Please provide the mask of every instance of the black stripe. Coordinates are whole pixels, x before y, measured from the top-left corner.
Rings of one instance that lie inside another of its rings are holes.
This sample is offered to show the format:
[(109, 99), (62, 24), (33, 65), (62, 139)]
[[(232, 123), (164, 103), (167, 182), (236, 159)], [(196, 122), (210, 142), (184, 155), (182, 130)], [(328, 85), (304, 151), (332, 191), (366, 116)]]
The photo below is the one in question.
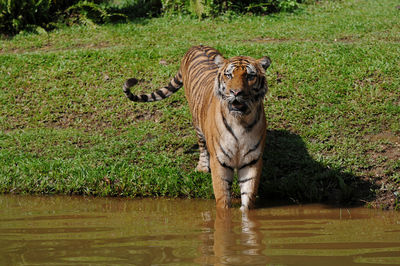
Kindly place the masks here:
[(182, 86), (182, 81), (181, 80), (177, 78), (177, 76), (174, 77), (174, 81), (178, 86)]
[(221, 136), (221, 132), (220, 132), (218, 127), (215, 127), (215, 128), (217, 132), (219, 137)]
[(207, 54), (209, 58), (213, 58), (211, 57), (215, 58), (218, 54), (219, 55), (216, 51), (212, 51)]
[[(190, 87), (195, 88), (199, 88), (201, 89), (193, 90), (193, 93), (197, 94), (202, 91), (200, 85), (199, 87), (199, 83), (201, 83), (203, 79), (200, 77), (199, 79), (192, 81)], [(194, 97), (195, 100), (198, 97)]]
[(208, 46), (200, 45), (201, 50), (206, 53), (207, 52), (214, 49), (212, 49), (212, 48)]
[(257, 102), (261, 99), (262, 100), (265, 96), (266, 92), (265, 90), (261, 90), (257, 92), (253, 98), (253, 102)]
[(262, 76), (260, 81), (261, 85), (260, 87), (265, 87), (265, 81), (266, 83), (265, 79), (266, 80), (265, 76)]
[(173, 93), (177, 91), (180, 87), (174, 87), (170, 81), (167, 87), (163, 87), (166, 89), (172, 92)]
[(221, 179), (226, 182), (227, 182), (229, 187), (233, 186), (232, 185), (232, 180), (225, 179)]
[(220, 78), (219, 78), (221, 74), (218, 74), (217, 83), (218, 81), (217, 88), (218, 86), (217, 95), (223, 99), (226, 99), (226, 97), (224, 93), (223, 92), (223, 88), (221, 91), (221, 82)]
[(238, 180), (238, 182), (239, 184), (247, 182), (254, 179), (254, 177), (250, 178), (249, 178), (242, 180)]
[(215, 70), (219, 67), (215, 64), (210, 65), (207, 69), (206, 67), (206, 70)]
[(207, 58), (206, 59), (194, 62), (193, 62), (192, 66), (194, 67), (201, 66), (205, 66), (203, 67), (207, 66), (216, 65), (211, 59)]
[(253, 165), (257, 163), (261, 156), (257, 157), (259, 158), (253, 160), (250, 162), (246, 164), (245, 164), (238, 169), (240, 170), (249, 166)]
[(154, 93), (155, 92), (151, 93), (151, 97), (155, 102), (156, 98), (156, 97)]
[(192, 64), (192, 65), (189, 66), (189, 70), (192, 74), (192, 76), (198, 78), (202, 78), (204, 75), (204, 67), (202, 65), (198, 66)]
[(221, 114), (223, 121), (224, 124), (226, 128), (231, 134), (235, 139), (237, 142), (238, 140), (233, 131), (231, 127), (227, 122), (222, 112)]
[(258, 108), (256, 117), (253, 122), (246, 126), (245, 129), (247, 132), (251, 131), (253, 127), (257, 124), (260, 119), (260, 111), (259, 109), (261, 108)]
[(166, 99), (166, 97), (162, 90), (157, 90), (156, 92), (160, 97), (164, 99), (165, 97)]
[(260, 144), (263, 137), (262, 136), (255, 146), (248, 151), (244, 156), (246, 156), (250, 153), (256, 150)]
[(222, 72), (218, 73), (217, 78), (219, 83), (220, 83), (222, 74), (220, 73)]
[(148, 100), (148, 96), (144, 94), (139, 97), (145, 102), (149, 101)]
[(190, 57), (190, 62), (194, 62), (195, 61), (199, 58), (201, 57), (205, 57), (207, 56), (203, 53), (198, 53), (200, 54), (195, 53), (191, 59)]
[(135, 78), (131, 78), (127, 80), (126, 81), (124, 85), (125, 88), (128, 89), (133, 86), (137, 84), (138, 82), (139, 81)]
[[(244, 58), (241, 58), (239, 59), (241, 64), (243, 65), (247, 65), (246, 66), (250, 64), (250, 61), (248, 59)], [(243, 63), (244, 62), (246, 63)]]
[(231, 156), (225, 151), (220, 143), (218, 143), (220, 148), (224, 155), (230, 159), (231, 159)]
[(217, 156), (217, 162), (218, 160), (219, 164), (225, 168), (229, 169), (233, 171), (234, 170), (233, 167), (230, 166), (226, 164), (221, 162)]
[(244, 192), (242, 192), (241, 195), (248, 195), (250, 193)]
[(256, 90), (260, 90), (263, 86), (264, 85), (263, 78), (261, 78), (257, 80), (257, 83), (255, 87), (258, 89)]
[(205, 54), (205, 55), (210, 57), (211, 56), (215, 54), (215, 55), (220, 53), (217, 52), (219, 51), (217, 51), (213, 48), (208, 46), (204, 46), (203, 45), (202, 50)]
[(129, 91), (125, 91), (125, 93), (129, 100), (133, 101), (137, 102), (135, 101), (138, 101), (139, 97), (138, 96), (133, 94), (128, 90)]
[(200, 138), (204, 139), (204, 135), (200, 129), (199, 127), (195, 126), (195, 128), (196, 132)]

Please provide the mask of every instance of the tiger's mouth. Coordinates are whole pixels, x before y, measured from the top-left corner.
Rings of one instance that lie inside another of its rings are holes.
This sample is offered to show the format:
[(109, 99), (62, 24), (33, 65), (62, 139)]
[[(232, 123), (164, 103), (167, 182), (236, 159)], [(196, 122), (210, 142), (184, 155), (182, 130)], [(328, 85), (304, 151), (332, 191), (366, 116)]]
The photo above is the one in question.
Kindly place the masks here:
[(243, 114), (247, 113), (248, 107), (245, 103), (241, 102), (236, 99), (231, 102), (229, 102), (228, 107), (229, 111), (232, 112), (237, 112)]

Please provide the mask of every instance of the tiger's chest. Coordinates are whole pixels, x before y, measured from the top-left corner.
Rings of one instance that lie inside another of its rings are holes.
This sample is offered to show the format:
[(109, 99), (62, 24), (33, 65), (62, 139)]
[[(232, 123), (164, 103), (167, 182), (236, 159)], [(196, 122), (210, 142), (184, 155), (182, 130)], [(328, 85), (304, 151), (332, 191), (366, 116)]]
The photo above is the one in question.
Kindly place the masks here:
[(222, 123), (217, 123), (217, 130), (219, 137), (213, 138), (216, 155), (219, 161), (233, 168), (240, 169), (240, 167), (249, 163), (257, 158), (259, 158), (262, 152), (264, 143), (263, 144), (265, 129), (265, 121), (262, 121), (263, 117), (260, 117), (256, 124), (250, 129), (241, 123), (237, 122), (233, 119), (221, 117)]

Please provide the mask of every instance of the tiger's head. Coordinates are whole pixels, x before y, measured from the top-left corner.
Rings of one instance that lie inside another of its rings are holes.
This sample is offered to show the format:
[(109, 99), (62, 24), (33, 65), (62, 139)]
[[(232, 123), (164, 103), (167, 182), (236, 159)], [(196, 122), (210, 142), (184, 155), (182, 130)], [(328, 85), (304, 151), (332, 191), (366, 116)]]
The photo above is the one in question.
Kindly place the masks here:
[(228, 59), (223, 58), (222, 56), (218, 55), (214, 60), (219, 68), (214, 87), (216, 95), (227, 104), (228, 109), (234, 116), (246, 115), (250, 113), (263, 99), (268, 89), (267, 82), (265, 76), (265, 71), (270, 65), (271, 61), (269, 57), (263, 57), (257, 60), (251, 57), (239, 56)]

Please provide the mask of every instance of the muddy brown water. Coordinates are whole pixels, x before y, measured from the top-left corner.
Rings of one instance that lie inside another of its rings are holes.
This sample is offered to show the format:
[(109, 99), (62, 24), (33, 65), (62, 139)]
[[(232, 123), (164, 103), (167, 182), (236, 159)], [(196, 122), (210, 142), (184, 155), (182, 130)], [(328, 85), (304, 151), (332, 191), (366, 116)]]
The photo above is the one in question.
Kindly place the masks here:
[(216, 212), (214, 200), (150, 199), (133, 199), (70, 197), (63, 196), (47, 197), (0, 195), (0, 265), (146, 265), (343, 265), (383, 265), (400, 264), (400, 212), (381, 211), (362, 208), (333, 208), (321, 205), (303, 205), (263, 207), (243, 215), (238, 209), (222, 212)]

